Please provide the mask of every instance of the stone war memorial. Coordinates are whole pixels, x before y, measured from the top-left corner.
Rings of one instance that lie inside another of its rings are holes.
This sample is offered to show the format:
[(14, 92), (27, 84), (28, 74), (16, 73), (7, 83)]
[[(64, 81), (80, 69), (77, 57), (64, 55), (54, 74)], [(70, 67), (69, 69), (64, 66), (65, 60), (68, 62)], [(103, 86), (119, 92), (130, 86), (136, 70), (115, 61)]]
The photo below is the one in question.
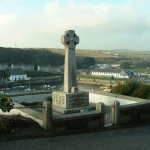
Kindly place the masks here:
[(79, 44), (79, 35), (78, 37), (74, 30), (67, 30), (61, 37), (61, 42), (65, 47), (65, 55), (64, 74), (64, 86), (63, 91), (55, 91), (52, 93), (52, 97), (53, 103), (52, 101), (53, 106), (53, 110), (64, 114), (78, 112), (84, 111), (88, 111), (90, 109), (89, 104), (89, 93), (87, 92), (79, 91), (78, 87), (77, 86), (76, 67), (76, 58), (75, 49), (77, 44)]

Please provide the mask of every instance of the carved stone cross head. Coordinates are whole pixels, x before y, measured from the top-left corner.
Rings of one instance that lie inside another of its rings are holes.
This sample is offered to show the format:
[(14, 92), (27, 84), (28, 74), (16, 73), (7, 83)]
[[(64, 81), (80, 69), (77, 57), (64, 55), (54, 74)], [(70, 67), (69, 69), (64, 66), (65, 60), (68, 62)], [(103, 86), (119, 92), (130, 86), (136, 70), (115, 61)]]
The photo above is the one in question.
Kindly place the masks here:
[(64, 44), (65, 47), (71, 48), (75, 48), (76, 45), (79, 44), (79, 36), (77, 36), (74, 30), (70, 30), (66, 31), (64, 35), (61, 36), (61, 43)]

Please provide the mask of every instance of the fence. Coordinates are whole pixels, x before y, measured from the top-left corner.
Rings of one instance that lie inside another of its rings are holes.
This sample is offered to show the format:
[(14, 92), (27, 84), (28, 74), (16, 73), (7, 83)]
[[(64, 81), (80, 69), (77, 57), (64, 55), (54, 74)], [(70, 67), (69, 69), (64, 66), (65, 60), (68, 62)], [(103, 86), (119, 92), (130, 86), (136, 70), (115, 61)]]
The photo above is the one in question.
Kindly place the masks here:
[(104, 118), (104, 127), (112, 126), (112, 105), (105, 105)]

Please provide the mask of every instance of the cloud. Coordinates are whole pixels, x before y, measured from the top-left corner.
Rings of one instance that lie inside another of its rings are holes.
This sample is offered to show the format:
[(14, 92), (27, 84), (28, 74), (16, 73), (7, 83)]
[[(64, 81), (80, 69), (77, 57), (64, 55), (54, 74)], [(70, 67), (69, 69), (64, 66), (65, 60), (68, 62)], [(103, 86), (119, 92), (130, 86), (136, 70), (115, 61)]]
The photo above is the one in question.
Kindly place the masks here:
[(0, 14), (0, 29), (4, 29), (2, 28), (7, 29), (14, 25), (15, 19), (16, 19), (16, 15), (12, 13), (7, 14), (3, 13), (5, 14)]
[[(150, 30), (150, 20), (148, 15), (150, 12), (147, 6), (150, 3), (147, 1), (128, 1), (120, 3), (100, 2), (94, 3), (86, 1), (82, 1), (78, 2), (74, 0), (68, 1), (64, 1), (65, 4), (62, 5), (62, 1), (58, 0), (52, 0), (43, 7), (42, 11), (30, 16), (22, 14), (14, 13), (6, 14), (0, 14), (0, 30), (3, 34), (7, 35), (7, 41), (8, 45), (14, 40), (18, 42), (21, 47), (63, 47), (59, 40), (60, 36), (64, 33), (65, 30), (72, 29), (76, 30), (77, 34), (81, 37), (81, 42), (79, 47), (84, 48), (94, 48), (94, 49), (119, 47), (121, 46), (125, 48), (127, 47), (126, 43), (127, 39), (134, 40), (139, 44), (144, 45), (144, 38), (150, 37), (149, 28)], [(6, 44), (6, 39), (2, 38), (0, 41)], [(143, 39), (138, 42), (140, 35)], [(87, 41), (95, 42), (94, 45)], [(107, 44), (109, 40), (109, 45)], [(136, 45), (132, 47), (136, 47)]]

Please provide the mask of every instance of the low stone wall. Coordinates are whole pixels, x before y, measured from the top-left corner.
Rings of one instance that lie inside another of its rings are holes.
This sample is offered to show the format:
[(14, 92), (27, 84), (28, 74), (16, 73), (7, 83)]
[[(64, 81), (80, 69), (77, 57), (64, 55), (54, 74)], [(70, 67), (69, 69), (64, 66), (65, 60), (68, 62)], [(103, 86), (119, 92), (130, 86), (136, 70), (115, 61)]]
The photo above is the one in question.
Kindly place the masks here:
[[(110, 80), (94, 79), (86, 78), (79, 78), (77, 79), (79, 83), (93, 84), (103, 85), (110, 84)], [(111, 83), (114, 84), (117, 82), (115, 80), (111, 80)]]
[(122, 106), (120, 107), (119, 116), (119, 123), (120, 125), (127, 124), (142, 123), (150, 121), (150, 101), (147, 102), (139, 103), (127, 105), (126, 106)]
[(90, 113), (90, 112), (77, 113), (65, 115), (61, 118), (59, 117), (58, 119), (54, 118), (53, 117), (54, 128), (55, 126), (55, 131), (59, 133), (68, 131), (83, 130), (94, 130), (98, 129), (98, 130), (103, 128), (104, 125), (102, 124), (104, 120), (102, 120), (102, 113), (94, 111)]
[[(20, 115), (24, 117), (29, 118), (35, 121), (41, 126), (43, 127), (43, 119), (42, 121), (43, 118), (41, 114), (42, 113), (40, 113), (29, 108), (27, 108), (24, 106), (17, 103), (13, 103), (15, 104), (14, 107), (14, 109), (13, 109), (9, 112), (4, 113), (4, 112), (0, 110), (0, 114), (3, 115)], [(18, 107), (21, 107), (19, 110)], [(16, 106), (17, 108), (16, 110), (15, 108)]]
[(95, 79), (83, 78), (79, 78), (78, 81), (82, 81), (89, 82), (95, 82)]
[[(95, 79), (95, 83), (96, 82), (103, 84), (110, 84), (110, 80), (107, 80)], [(117, 82), (115, 80), (111, 80), (111, 83), (114, 84)]]

